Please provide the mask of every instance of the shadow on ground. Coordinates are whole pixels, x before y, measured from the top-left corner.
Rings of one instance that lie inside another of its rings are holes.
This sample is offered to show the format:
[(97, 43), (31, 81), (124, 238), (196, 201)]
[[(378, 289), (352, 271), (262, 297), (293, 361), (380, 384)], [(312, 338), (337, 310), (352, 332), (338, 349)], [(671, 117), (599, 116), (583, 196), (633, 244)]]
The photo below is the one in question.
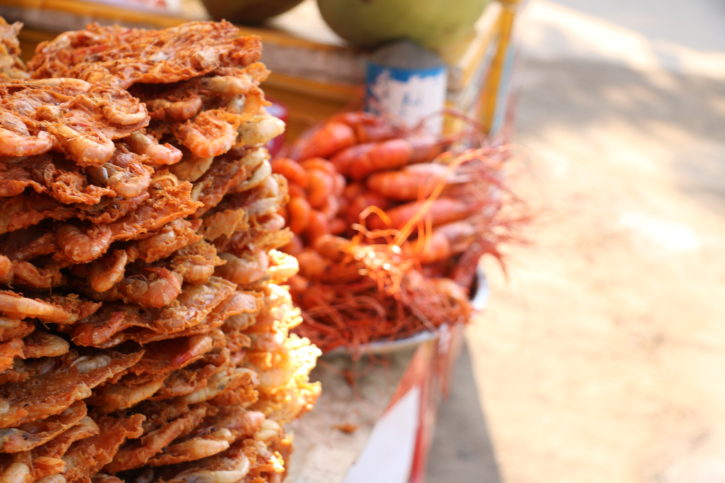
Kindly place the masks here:
[[(717, 135), (725, 117), (725, 84), (721, 80), (673, 73), (639, 71), (626, 67), (579, 60), (551, 60), (545, 61), (526, 59), (520, 74), (527, 77), (526, 96), (521, 103), (536, 104), (538, 108), (519, 113), (517, 131), (531, 133), (535, 129), (542, 131), (558, 131), (576, 126), (584, 141), (592, 131), (605, 125), (628, 130), (632, 138), (639, 137), (650, 141), (651, 145), (643, 154), (670, 164), (675, 176), (674, 181), (685, 194), (717, 214), (725, 213), (723, 201), (725, 197), (720, 180), (725, 176), (725, 165), (719, 158), (720, 145)], [(614, 145), (630, 142), (612, 129), (610, 142)], [(597, 155), (596, 143), (607, 141), (592, 138), (590, 158)], [(622, 160), (626, 162), (627, 152), (622, 144)], [(649, 145), (640, 143), (644, 150)]]
[(439, 409), (438, 418), (428, 464), (426, 482), (431, 483), (448, 483), (454, 481), (458, 483), (501, 483), (501, 479), (489, 433), (485, 415), (481, 403), (474, 375), (470, 353), (466, 342), (463, 346), (454, 370), (449, 398), (443, 401)]

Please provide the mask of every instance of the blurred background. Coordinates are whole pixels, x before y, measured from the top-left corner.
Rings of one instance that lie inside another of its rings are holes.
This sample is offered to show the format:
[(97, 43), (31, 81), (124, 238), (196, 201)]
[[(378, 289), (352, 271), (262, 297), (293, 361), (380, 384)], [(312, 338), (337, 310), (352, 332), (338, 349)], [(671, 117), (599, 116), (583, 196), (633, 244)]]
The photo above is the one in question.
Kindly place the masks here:
[(507, 250), (508, 279), (491, 263), (492, 295), (487, 312), (467, 328), (467, 353), (459, 362), (455, 391), (443, 408), (429, 467), (430, 481), (445, 482), (453, 472), (467, 467), (458, 482), (725, 482), (725, 394), (720, 383), (725, 371), (725, 318), (721, 309), (725, 284), (725, 216), (725, 4), (719, 0), (645, 1), (533, 0), (524, 4), (516, 27), (521, 56), (514, 75), (518, 96), (512, 141), (520, 163), (514, 190), (538, 208), (540, 215), (527, 229), (529, 244)]

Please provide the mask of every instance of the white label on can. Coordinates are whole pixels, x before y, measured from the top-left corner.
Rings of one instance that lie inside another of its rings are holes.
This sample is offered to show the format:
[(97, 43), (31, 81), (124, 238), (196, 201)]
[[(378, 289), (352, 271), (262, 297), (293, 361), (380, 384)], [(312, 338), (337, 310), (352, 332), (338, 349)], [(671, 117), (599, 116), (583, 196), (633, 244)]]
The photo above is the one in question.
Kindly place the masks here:
[(370, 63), (367, 67), (367, 93), (366, 106), (368, 111), (403, 123), (408, 126), (415, 126), (425, 119), (425, 130), (436, 135), (440, 134), (442, 129), (442, 111), (445, 105), (446, 87), (446, 76), (445, 67), (438, 67), (430, 69), (413, 70), (385, 67)]

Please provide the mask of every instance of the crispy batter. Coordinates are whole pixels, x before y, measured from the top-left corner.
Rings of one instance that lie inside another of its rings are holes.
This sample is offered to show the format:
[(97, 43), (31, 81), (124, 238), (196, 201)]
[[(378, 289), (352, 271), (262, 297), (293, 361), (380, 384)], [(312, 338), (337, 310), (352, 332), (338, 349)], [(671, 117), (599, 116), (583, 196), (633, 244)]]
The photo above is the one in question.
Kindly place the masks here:
[(83, 439), (100, 434), (100, 428), (91, 417), (85, 416), (75, 425), (71, 427), (57, 437), (44, 445), (37, 448), (34, 452), (37, 456), (56, 458), (60, 458), (66, 453), (73, 443)]
[(259, 431), (265, 418), (261, 412), (253, 411), (248, 411), (238, 406), (222, 407), (219, 413), (208, 417), (190, 434), (173, 442), (148, 461), (149, 466), (159, 466), (179, 463), (201, 459), (224, 451), (235, 441), (241, 438), (250, 437)]
[(4, 18), (0, 17), (0, 78), (5, 79), (18, 79), (27, 78), (28, 74), (24, 65), (20, 57), (20, 52), (19, 43), (17, 37), (22, 25), (19, 21), (9, 25)]
[(86, 406), (82, 401), (78, 401), (64, 411), (54, 416), (48, 418), (27, 423), (15, 428), (9, 428), (0, 430), (0, 453), (15, 453), (24, 451), (28, 451), (36, 447), (44, 444), (78, 423), (82, 418), (86, 416), (87, 410)]
[(249, 227), (249, 222), (247, 212), (242, 208), (234, 208), (230, 209), (218, 209), (203, 218), (203, 226), (200, 232), (206, 240), (213, 241), (218, 248), (227, 240), (232, 237), (237, 233), (245, 232)]
[(84, 207), (77, 212), (76, 216), (81, 220), (96, 224), (107, 224), (115, 222), (130, 214), (148, 200), (151, 195), (147, 192), (133, 198), (129, 198), (117, 197), (103, 200), (99, 203), (95, 205)]
[(35, 328), (34, 322), (18, 319), (6, 317), (0, 317), (0, 342), (4, 342), (14, 338), (22, 338), (32, 333)]
[(128, 244), (124, 249), (113, 250), (102, 257), (85, 266), (73, 266), (74, 273), (79, 276), (88, 278), (88, 284), (93, 291), (98, 293), (108, 291), (124, 279), (126, 266), (138, 259), (151, 263), (167, 257), (176, 251), (197, 242), (203, 238), (194, 231), (201, 223), (197, 220), (193, 222), (183, 219), (176, 219), (148, 237)]
[[(10, 478), (44, 483), (140, 481), (281, 481), (290, 443), (273, 417), (285, 422), (311, 407), (320, 389), (306, 377), (318, 353), (305, 341), (287, 335), (299, 317), (286, 292), (273, 283), (284, 283), (296, 269), (293, 263), (270, 251), (290, 241), (282, 213), (288, 198), (286, 178), (272, 172), (267, 151), (261, 146), (282, 129), (282, 123), (263, 114), (264, 94), (258, 85), (269, 73), (258, 60), (261, 44), (257, 37), (240, 37), (236, 27), (226, 22), (195, 22), (160, 31), (92, 25), (40, 45), (30, 65), (34, 79), (0, 83), (0, 210), (0, 283), (22, 291), (0, 290), (0, 482)], [(66, 294), (71, 290), (92, 301)]]
[(24, 297), (16, 292), (5, 290), (0, 292), (0, 311), (13, 318), (22, 319), (30, 317), (60, 324), (72, 324), (94, 313), (100, 307), (100, 303), (86, 301), (73, 294), (65, 296), (56, 295), (45, 297), (45, 300)]
[(135, 210), (111, 225), (114, 240), (130, 240), (140, 238), (147, 233), (161, 228), (172, 221), (193, 214), (199, 207), (199, 203), (192, 200), (190, 196), (192, 187), (189, 182), (181, 182), (173, 175), (169, 173), (157, 175), (152, 181), (149, 189), (150, 197)]
[(296, 258), (293, 256), (276, 249), (270, 249), (268, 253), (270, 264), (267, 276), (270, 282), (278, 285), (287, 283), (289, 279), (298, 273), (299, 269), (299, 264)]
[(212, 399), (227, 392), (237, 392), (249, 395), (249, 399), (248, 404), (252, 404), (256, 400), (257, 394), (256, 388), (259, 381), (257, 374), (253, 370), (246, 368), (229, 368), (216, 374), (209, 379), (207, 386), (201, 389), (180, 398), (179, 401), (190, 404), (194, 404)]
[(152, 119), (158, 121), (175, 122), (184, 121), (193, 117), (202, 109), (203, 102), (199, 90), (199, 83), (197, 79), (171, 84), (140, 85), (131, 88), (131, 92), (145, 103)]
[(8, 428), (57, 414), (65, 410), (78, 400), (91, 396), (91, 389), (97, 386), (137, 362), (143, 356), (143, 351), (128, 353), (113, 351), (97, 352), (81, 356), (73, 350), (64, 356), (52, 359), (53, 365), (43, 373), (35, 375), (24, 382), (0, 386), (0, 402), (8, 408), (0, 416), (0, 428)]
[(245, 146), (261, 146), (266, 144), (283, 133), (285, 128), (285, 123), (280, 119), (266, 112), (262, 112), (253, 116), (239, 126), (239, 133), (238, 144)]
[(70, 348), (69, 344), (66, 340), (59, 336), (51, 334), (42, 330), (37, 330), (23, 340), (24, 345), (23, 350), (23, 358), (28, 359), (46, 357), (58, 357), (68, 352)]
[[(30, 451), (26, 451), (6, 456), (2, 459), (4, 455), (0, 455), (0, 479), (4, 481), (14, 464), (16, 469), (24, 472), (29, 481), (48, 482), (63, 482), (67, 480), (60, 474), (65, 471), (66, 465), (61, 458), (73, 443), (79, 440), (99, 434), (99, 429), (95, 422), (89, 417), (85, 416), (75, 425), (66, 430), (49, 442)], [(10, 481), (27, 481), (22, 479)]]
[(233, 99), (248, 93), (269, 77), (270, 72), (265, 65), (259, 62), (256, 62), (245, 67), (227, 66), (222, 67), (214, 72), (214, 75), (208, 75), (198, 79), (198, 90), (207, 96), (218, 97), (226, 100)]
[(126, 267), (129, 262), (128, 250), (118, 249), (107, 252), (103, 257), (93, 261), (88, 265), (76, 265), (71, 268), (74, 274), (83, 278), (88, 282), (83, 284), (85, 289), (89, 289), (97, 293), (102, 293), (110, 289), (124, 278)]
[(13, 262), (9, 258), (4, 255), (0, 255), (0, 283), (8, 283), (12, 280), (13, 274)]
[(1, 373), (12, 367), (15, 358), (23, 358), (23, 350), (24, 346), (23, 339), (19, 338), (15, 338), (5, 342), (0, 343), (0, 373)]
[[(202, 231), (206, 239), (213, 240), (220, 250), (225, 251), (242, 252), (250, 243), (250, 237), (270, 234), (276, 237), (279, 231), (270, 232), (261, 228), (259, 233), (250, 232), (250, 228), (254, 227), (255, 223), (260, 224), (258, 220), (270, 220), (271, 215), (275, 215), (286, 202), (287, 196), (286, 182), (276, 174), (266, 178), (259, 186), (244, 192), (226, 196), (218, 206), (204, 217), (204, 227)], [(276, 224), (276, 218), (271, 218)], [(229, 250), (230, 246), (236, 250)]]
[(88, 170), (92, 177), (96, 179), (98, 183), (108, 187), (112, 194), (125, 198), (134, 198), (146, 192), (151, 182), (151, 178), (154, 171), (152, 167), (145, 164), (147, 157), (131, 152), (124, 143), (116, 143), (116, 149), (110, 161), (99, 167), (89, 167)]
[(63, 224), (55, 228), (56, 244), (60, 249), (54, 256), (57, 261), (69, 263), (87, 263), (104, 255), (113, 241), (125, 241), (143, 238), (147, 233), (152, 232), (177, 219), (187, 216), (195, 211), (200, 206), (190, 198), (191, 184), (187, 182), (179, 182), (173, 175), (166, 173), (152, 179), (147, 198), (142, 201), (133, 211), (110, 223), (102, 225), (85, 225)]
[(36, 50), (36, 54), (27, 65), (34, 77), (76, 77), (99, 83), (116, 84), (126, 88), (137, 82), (150, 83), (172, 83), (213, 72), (221, 66), (236, 66), (243, 67), (259, 59), (261, 52), (261, 40), (253, 36), (240, 37), (237, 28), (227, 22), (190, 22), (179, 26), (157, 31), (125, 28), (117, 26), (107, 27), (91, 24), (84, 30), (64, 33), (52, 41), (41, 43)]
[(131, 441), (117, 452), (112, 462), (106, 466), (103, 470), (113, 473), (141, 467), (147, 463), (149, 459), (161, 451), (170, 443), (179, 436), (187, 433), (197, 426), (201, 422), (211, 409), (208, 405), (202, 404), (192, 408), (182, 407), (183, 411), (174, 411), (175, 408), (169, 407), (159, 410), (147, 412), (155, 415), (153, 423), (145, 425), (143, 434), (138, 441)]
[(23, 192), (26, 187), (31, 187), (36, 193), (46, 193), (61, 203), (69, 204), (78, 203), (92, 205), (100, 202), (101, 198), (105, 196), (116, 196), (114, 191), (101, 185), (92, 184), (83, 172), (60, 157), (46, 154), (11, 162), (0, 162), (0, 196), (16, 196)]
[(95, 293), (91, 290), (85, 290), (91, 298), (108, 302), (121, 301), (128, 304), (133, 304), (148, 308), (160, 308), (168, 306), (174, 302), (180, 294), (182, 289), (183, 275), (163, 267), (151, 266), (136, 269), (120, 280), (110, 289), (102, 293)]
[(192, 191), (192, 198), (203, 203), (203, 206), (197, 210), (195, 216), (201, 216), (218, 204), (222, 199), (226, 193), (246, 179), (249, 174), (245, 168), (243, 162), (235, 156), (224, 156), (214, 161), (210, 168), (199, 180), (194, 183), (194, 187)]
[(174, 146), (168, 143), (161, 144), (156, 138), (147, 133), (137, 131), (124, 139), (130, 150), (140, 155), (145, 156), (145, 161), (150, 165), (159, 167), (176, 164), (182, 159), (182, 152)]
[(132, 258), (138, 258), (149, 264), (169, 256), (174, 252), (182, 248), (198, 241), (203, 237), (195, 232), (201, 224), (200, 220), (193, 220), (177, 219), (165, 225), (157, 232), (148, 237), (138, 241), (133, 247), (134, 255)]
[(104, 385), (96, 389), (89, 402), (104, 413), (108, 413), (133, 406), (141, 401), (150, 397), (161, 387), (168, 374), (178, 369), (185, 367), (199, 359), (213, 347), (213, 337), (208, 335), (204, 335), (181, 339), (176, 339), (153, 343), (145, 346), (145, 355), (138, 363), (131, 367), (119, 381)]
[(223, 343), (223, 334), (218, 331), (211, 335), (201, 335), (152, 343), (145, 346), (146, 354), (140, 361), (129, 369), (128, 374), (139, 376), (150, 374), (166, 374), (186, 366), (196, 361), (214, 347), (215, 341), (221, 338)]
[(92, 483), (123, 483), (123, 480), (115, 476), (102, 473), (96, 473), (91, 479)]
[(141, 311), (137, 306), (105, 304), (100, 311), (73, 327), (71, 332), (73, 342), (83, 346), (110, 347), (129, 339), (134, 340), (142, 339), (147, 342), (177, 337), (181, 335), (171, 335), (200, 324), (218, 306), (234, 295), (235, 285), (217, 277), (211, 277), (206, 284), (189, 286), (184, 289), (179, 297), (169, 306), (162, 309)]
[(90, 84), (79, 79), (28, 79), (3, 82), (0, 87), (0, 155), (17, 157), (41, 154), (53, 148), (60, 150), (80, 165), (98, 166), (106, 162), (113, 156), (114, 146), (112, 140), (124, 137), (148, 124), (149, 118), (145, 106), (123, 89)]
[(233, 98), (246, 95), (267, 78), (269, 72), (263, 64), (258, 62), (242, 68), (232, 68), (223, 75), (217, 75), (211, 74), (171, 84), (145, 84), (132, 87), (129, 91), (145, 103), (153, 120), (164, 121), (167, 125), (193, 118), (203, 106), (208, 109), (214, 107), (219, 107)]
[[(237, 316), (243, 316), (254, 317), (261, 309), (261, 299), (256, 293), (252, 292), (238, 291), (230, 298), (215, 308), (206, 318), (203, 323), (187, 328), (180, 332), (174, 334), (175, 337), (188, 336), (208, 333), (217, 328), (222, 326), (227, 319)], [(141, 343), (153, 340), (163, 340), (145, 337), (137, 341)]]
[(31, 174), (22, 163), (16, 163), (0, 162), (0, 197), (10, 197), (20, 195), (28, 186), (40, 194), (45, 191), (45, 187), (33, 179)]
[(62, 458), (66, 465), (64, 475), (68, 481), (77, 481), (90, 478), (112, 460), (118, 452), (120, 446), (128, 439), (138, 438), (143, 432), (142, 424), (146, 417), (141, 414), (135, 414), (124, 418), (122, 417), (103, 416), (95, 419), (101, 431), (98, 435), (83, 439), (72, 445)]
[(252, 152), (251, 155), (262, 159), (262, 162), (253, 170), (248, 178), (234, 187), (232, 191), (237, 193), (246, 191), (264, 184), (269, 179), (272, 172), (271, 165), (268, 160), (268, 156), (266, 154), (266, 149), (262, 148), (258, 148)]
[(170, 261), (170, 267), (183, 278), (184, 282), (194, 284), (198, 284), (205, 283), (214, 273), (216, 267), (224, 264), (224, 261), (217, 255), (217, 251), (214, 245), (202, 240), (179, 250), (176, 254)]
[(177, 164), (171, 167), (171, 171), (181, 180), (195, 182), (207, 172), (213, 163), (215, 157), (199, 157), (192, 154), (185, 150), (182, 160)]
[(251, 465), (250, 458), (256, 463), (257, 458), (254, 446), (250, 447), (249, 442), (254, 443), (250, 440), (243, 440), (234, 444), (223, 453), (198, 461), (172, 466), (158, 470), (154, 475), (154, 481), (166, 483), (188, 483), (198, 481), (214, 481), (227, 482), (248, 481), (244, 478), (249, 474)]
[(226, 368), (230, 360), (230, 351), (226, 348), (221, 348), (207, 354), (199, 361), (183, 369), (175, 371), (167, 377), (161, 389), (155, 393), (151, 400), (163, 400), (187, 395), (199, 390), (207, 386), (209, 378), (220, 372)]
[(25, 452), (9, 455), (0, 455), (0, 481), (10, 483), (29, 483), (37, 481), (44, 477), (56, 474), (63, 470), (64, 466), (63, 461), (55, 458), (33, 458), (32, 452)]
[(261, 411), (270, 418), (283, 424), (285, 424), (297, 418), (312, 409), (320, 394), (321, 390), (319, 382), (312, 383), (301, 381), (295, 381), (287, 386), (266, 392), (260, 390), (258, 400), (254, 405), (248, 406), (252, 409)]
[(42, 373), (55, 363), (50, 359), (30, 361), (27, 362), (17, 358), (13, 362), (12, 368), (0, 373), (0, 384), (17, 383), (25, 381), (38, 374)]
[(215, 272), (218, 275), (241, 286), (247, 286), (261, 281), (266, 279), (269, 267), (269, 258), (266, 251), (258, 248), (254, 248), (247, 251), (241, 257), (228, 253), (222, 253), (221, 256), (226, 263), (217, 268)]
[(251, 114), (247, 115), (237, 114), (221, 108), (203, 111), (195, 117), (175, 127), (173, 133), (180, 143), (196, 156), (203, 158), (219, 156), (227, 152), (235, 145), (238, 135), (238, 128)]
[(89, 404), (93, 405), (98, 407), (98, 411), (104, 413), (109, 413), (114, 411), (131, 407), (142, 401), (150, 398), (163, 386), (165, 375), (155, 375), (148, 378), (143, 382), (131, 385), (123, 383), (115, 384), (99, 388), (95, 390), (89, 400)]
[(30, 193), (8, 198), (4, 198), (0, 199), (0, 234), (11, 232), (35, 225), (46, 219), (59, 220), (66, 220), (72, 217), (76, 211), (73, 206), (64, 205), (50, 197), (38, 194)]
[(65, 278), (61, 271), (61, 266), (53, 260), (48, 260), (40, 264), (23, 261), (19, 261), (11, 262), (11, 271), (5, 275), (1, 280), (8, 285), (29, 287), (36, 289), (48, 289), (64, 285)]
[[(8, 455), (0, 455), (0, 481), (23, 481), (54, 482), (60, 483), (67, 481), (61, 474), (66, 468), (65, 462), (61, 459), (71, 445), (76, 441), (99, 434), (99, 429), (95, 422), (89, 417), (85, 416), (75, 425), (71, 427), (47, 443), (32, 450)], [(23, 475), (19, 479), (14, 480), (9, 476), (14, 471)]]
[[(255, 247), (267, 250), (278, 249), (288, 244), (292, 239), (294, 235), (289, 228), (284, 228), (284, 219), (275, 213), (274, 214), (257, 217), (253, 217), (249, 220), (249, 229), (235, 232), (229, 237), (222, 237), (214, 240), (214, 243), (220, 251), (227, 251), (234, 254), (242, 254), (251, 247)], [(282, 228), (272, 229), (281, 225)]]
[(70, 264), (77, 263), (86, 263), (96, 259), (103, 255), (107, 251), (113, 240), (112, 228), (108, 225), (75, 224), (69, 223), (56, 225), (54, 232), (56, 240), (56, 244), (59, 249), (54, 256), (54, 259), (60, 263)]

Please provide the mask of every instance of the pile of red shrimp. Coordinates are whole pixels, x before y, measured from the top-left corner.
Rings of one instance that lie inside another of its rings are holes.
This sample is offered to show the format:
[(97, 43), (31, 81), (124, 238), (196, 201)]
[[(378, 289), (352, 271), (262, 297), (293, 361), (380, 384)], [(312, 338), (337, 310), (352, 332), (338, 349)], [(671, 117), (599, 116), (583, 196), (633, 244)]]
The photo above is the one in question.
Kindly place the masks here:
[(339, 346), (355, 347), (374, 341), (398, 339), (448, 323), (467, 322), (471, 312), (469, 298), (479, 260), (486, 253), (501, 259), (500, 245), (511, 238), (512, 220), (504, 220), (501, 208), (513, 197), (504, 185), (503, 170), (508, 154), (503, 147), (485, 146), (473, 136), (463, 149), (462, 136), (434, 136), (417, 129), (401, 129), (381, 118), (361, 112), (349, 112), (335, 116), (305, 134), (287, 150), (286, 156), (272, 161), (272, 169), (288, 178), (290, 199), (283, 214), (295, 236), (284, 249), (299, 260), (300, 273), (290, 281), (295, 302), (302, 308), (305, 322), (296, 330), (327, 351)]
[[(266, 76), (259, 39), (243, 36), (229, 23), (200, 22), (160, 31), (93, 26), (40, 45), (26, 75), (0, 81), (0, 481), (282, 481), (291, 442), (282, 426), (311, 408), (320, 388), (307, 377), (320, 352), (309, 341), (289, 331), (302, 320), (284, 283), (297, 271), (296, 259), (277, 250), (293, 237), (279, 213), (288, 199), (286, 178), (272, 172), (265, 144), (284, 130), (284, 124), (264, 111), (265, 99), (258, 85)], [(0, 51), (0, 67), (20, 68), (14, 58), (3, 59)], [(7, 53), (15, 55), (12, 39), (3, 38)]]

